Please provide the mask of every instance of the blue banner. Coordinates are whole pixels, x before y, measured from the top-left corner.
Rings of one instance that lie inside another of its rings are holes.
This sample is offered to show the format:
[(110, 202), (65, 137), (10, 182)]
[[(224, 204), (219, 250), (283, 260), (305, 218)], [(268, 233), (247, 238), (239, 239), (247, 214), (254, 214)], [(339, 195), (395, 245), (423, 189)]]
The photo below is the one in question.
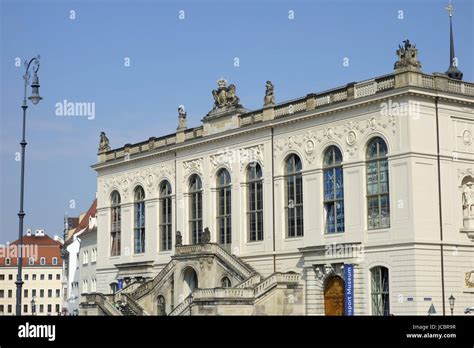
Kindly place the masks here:
[(123, 279), (117, 279), (118, 286), (118, 290), (122, 289), (123, 287)]
[(354, 283), (354, 268), (352, 264), (345, 264), (344, 267), (345, 292), (345, 315), (348, 316), (353, 316), (354, 314), (354, 293), (353, 289)]

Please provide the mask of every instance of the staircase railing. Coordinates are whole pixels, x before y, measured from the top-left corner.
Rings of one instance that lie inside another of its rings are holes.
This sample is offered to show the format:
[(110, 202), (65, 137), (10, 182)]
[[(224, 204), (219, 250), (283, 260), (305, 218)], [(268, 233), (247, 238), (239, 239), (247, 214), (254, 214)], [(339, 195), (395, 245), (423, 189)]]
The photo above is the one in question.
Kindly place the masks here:
[(228, 252), (218, 244), (214, 243), (204, 243), (202, 244), (187, 245), (177, 246), (176, 248), (175, 255), (179, 256), (189, 254), (199, 254), (204, 253), (215, 254), (233, 267), (245, 278), (246, 278), (256, 272), (246, 264), (235, 257)]
[(193, 300), (192, 294), (191, 294), (186, 298), (177, 306), (167, 315), (171, 316), (178, 316), (182, 313), (189, 307)]
[(140, 285), (137, 289), (130, 293), (131, 299), (132, 297), (135, 301), (142, 297), (148, 293), (157, 286), (160, 282), (170, 271), (174, 266), (176, 262), (175, 260), (171, 260), (153, 279)]
[(122, 316), (122, 313), (111, 303), (114, 301), (109, 301), (107, 297), (112, 297), (113, 300), (113, 295), (108, 296), (103, 294), (97, 293), (89, 293), (91, 294), (86, 294), (82, 295), (83, 297), (83, 301), (81, 302), (93, 303), (97, 305), (106, 315), (113, 316)]
[(260, 296), (273, 287), (276, 283), (296, 283), (300, 280), (300, 275), (296, 273), (279, 273), (279, 272), (271, 275), (265, 279), (259, 284), (255, 288), (255, 296), (256, 298)]

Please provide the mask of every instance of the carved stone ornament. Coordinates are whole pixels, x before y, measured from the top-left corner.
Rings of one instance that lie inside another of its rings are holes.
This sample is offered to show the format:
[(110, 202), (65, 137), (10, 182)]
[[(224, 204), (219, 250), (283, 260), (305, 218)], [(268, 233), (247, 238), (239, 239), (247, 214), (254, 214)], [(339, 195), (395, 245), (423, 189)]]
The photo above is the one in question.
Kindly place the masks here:
[(463, 144), (467, 146), (471, 145), (473, 141), (472, 140), (472, 135), (471, 131), (466, 129), (462, 133), (462, 140)]
[(242, 149), (239, 150), (239, 154), (240, 168), (241, 171), (245, 169), (249, 163), (257, 162), (263, 165), (263, 158), (264, 158), (263, 154), (264, 148), (263, 144), (258, 145)]
[(188, 176), (193, 172), (202, 173), (203, 171), (203, 161), (202, 157), (197, 159), (191, 160), (183, 162), (183, 172), (184, 170), (183, 180), (186, 181)]
[(399, 48), (396, 53), (398, 57), (398, 61), (394, 65), (394, 69), (396, 70), (409, 67), (412, 67), (416, 69), (421, 69), (421, 64), (417, 58), (418, 51), (415, 45), (412, 45), (408, 39), (403, 41), (404, 45), (403, 46), (399, 45)]
[(474, 271), (470, 271), (465, 273), (465, 286), (468, 288), (474, 288)]
[(276, 156), (285, 150), (296, 148), (301, 149), (307, 162), (311, 164), (315, 159), (317, 151), (313, 151), (316, 144), (321, 142), (326, 139), (331, 140), (340, 139), (344, 137), (347, 147), (345, 151), (348, 155), (352, 156), (358, 151), (357, 142), (359, 135), (370, 131), (374, 131), (380, 129), (386, 130), (390, 128), (395, 135), (396, 131), (396, 118), (392, 115), (383, 115), (385, 116), (372, 117), (363, 121), (350, 121), (346, 124), (328, 127), (321, 130), (314, 130), (308, 131), (303, 134), (293, 135), (286, 138), (276, 140), (274, 146), (274, 156)]
[(215, 155), (211, 155), (209, 158), (211, 166), (210, 176), (212, 176), (216, 168), (224, 166), (229, 169), (230, 172), (232, 172), (232, 164), (234, 161), (234, 152), (230, 150), (226, 150), (224, 151), (219, 153)]
[(236, 96), (236, 88), (234, 84), (227, 85), (227, 81), (222, 78), (217, 81), (218, 87), (217, 89), (212, 91), (212, 93), (214, 100), (214, 105), (213, 109), (219, 109), (231, 107), (242, 107), (239, 103), (240, 99)]

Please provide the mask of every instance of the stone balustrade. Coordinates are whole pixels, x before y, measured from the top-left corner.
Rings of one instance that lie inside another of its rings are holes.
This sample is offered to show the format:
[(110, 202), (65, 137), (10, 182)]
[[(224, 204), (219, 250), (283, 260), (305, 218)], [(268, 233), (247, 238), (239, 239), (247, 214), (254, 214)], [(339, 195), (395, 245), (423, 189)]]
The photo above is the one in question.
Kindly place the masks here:
[[(310, 94), (305, 97), (282, 103), (272, 106), (274, 113), (274, 118), (280, 118), (285, 117), (349, 100), (367, 97), (385, 91), (408, 86), (420, 87), (432, 90), (447, 92), (463, 95), (474, 96), (474, 84), (451, 79), (444, 75), (436, 74), (430, 75), (419, 72), (407, 71), (349, 84), (345, 86), (315, 94)], [(109, 151), (101, 158), (100, 163), (128, 157), (160, 148), (164, 148), (177, 143), (176, 133), (158, 138), (151, 138), (146, 141), (132, 145), (128, 144), (121, 148)], [(264, 121), (264, 109), (257, 109), (238, 116), (240, 127), (256, 124)], [(185, 130), (184, 143), (204, 136), (204, 126)]]

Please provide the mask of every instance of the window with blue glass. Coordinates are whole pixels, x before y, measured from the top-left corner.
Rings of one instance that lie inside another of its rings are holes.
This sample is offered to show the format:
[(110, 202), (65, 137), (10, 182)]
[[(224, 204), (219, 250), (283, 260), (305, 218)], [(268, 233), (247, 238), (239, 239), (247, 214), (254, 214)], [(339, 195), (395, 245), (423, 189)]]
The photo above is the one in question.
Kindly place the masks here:
[(134, 192), (134, 251), (136, 254), (145, 252), (145, 194), (143, 188), (139, 185)]
[(302, 164), (300, 158), (294, 154), (289, 156), (286, 162), (286, 168), (285, 172), (286, 182), (286, 202), (285, 206), (287, 222), (287, 237), (298, 237), (303, 236), (303, 195), (302, 172)]
[(202, 208), (202, 183), (200, 177), (195, 174), (190, 178), (189, 185), (189, 200), (190, 206), (189, 225), (191, 237), (192, 244), (199, 244), (201, 239), (203, 228), (203, 224), (202, 219), (203, 215)]
[(335, 146), (331, 146), (325, 151), (323, 164), (324, 168), (323, 172), (324, 178), (324, 205), (326, 217), (325, 221), (326, 223), (325, 229), (326, 233), (331, 233), (344, 232), (344, 189), (343, 178), (342, 155), (339, 149)]
[(219, 234), (219, 244), (231, 244), (231, 178), (229, 172), (225, 169), (221, 169), (217, 176), (217, 223)]
[(257, 162), (253, 162), (248, 166), (247, 173), (248, 196), (247, 211), (247, 216), (249, 236), (249, 241), (263, 241), (263, 174), (261, 166)]
[(366, 159), (367, 158), (366, 170), (367, 172), (367, 200), (368, 222), (368, 229), (370, 230), (390, 227), (389, 183), (388, 163), (387, 154), (387, 146), (384, 140), (379, 137), (375, 137), (368, 143)]
[(161, 244), (160, 248), (162, 251), (171, 250), (172, 248), (172, 193), (171, 186), (169, 182), (165, 180), (160, 185), (160, 209), (161, 213), (160, 226)]

